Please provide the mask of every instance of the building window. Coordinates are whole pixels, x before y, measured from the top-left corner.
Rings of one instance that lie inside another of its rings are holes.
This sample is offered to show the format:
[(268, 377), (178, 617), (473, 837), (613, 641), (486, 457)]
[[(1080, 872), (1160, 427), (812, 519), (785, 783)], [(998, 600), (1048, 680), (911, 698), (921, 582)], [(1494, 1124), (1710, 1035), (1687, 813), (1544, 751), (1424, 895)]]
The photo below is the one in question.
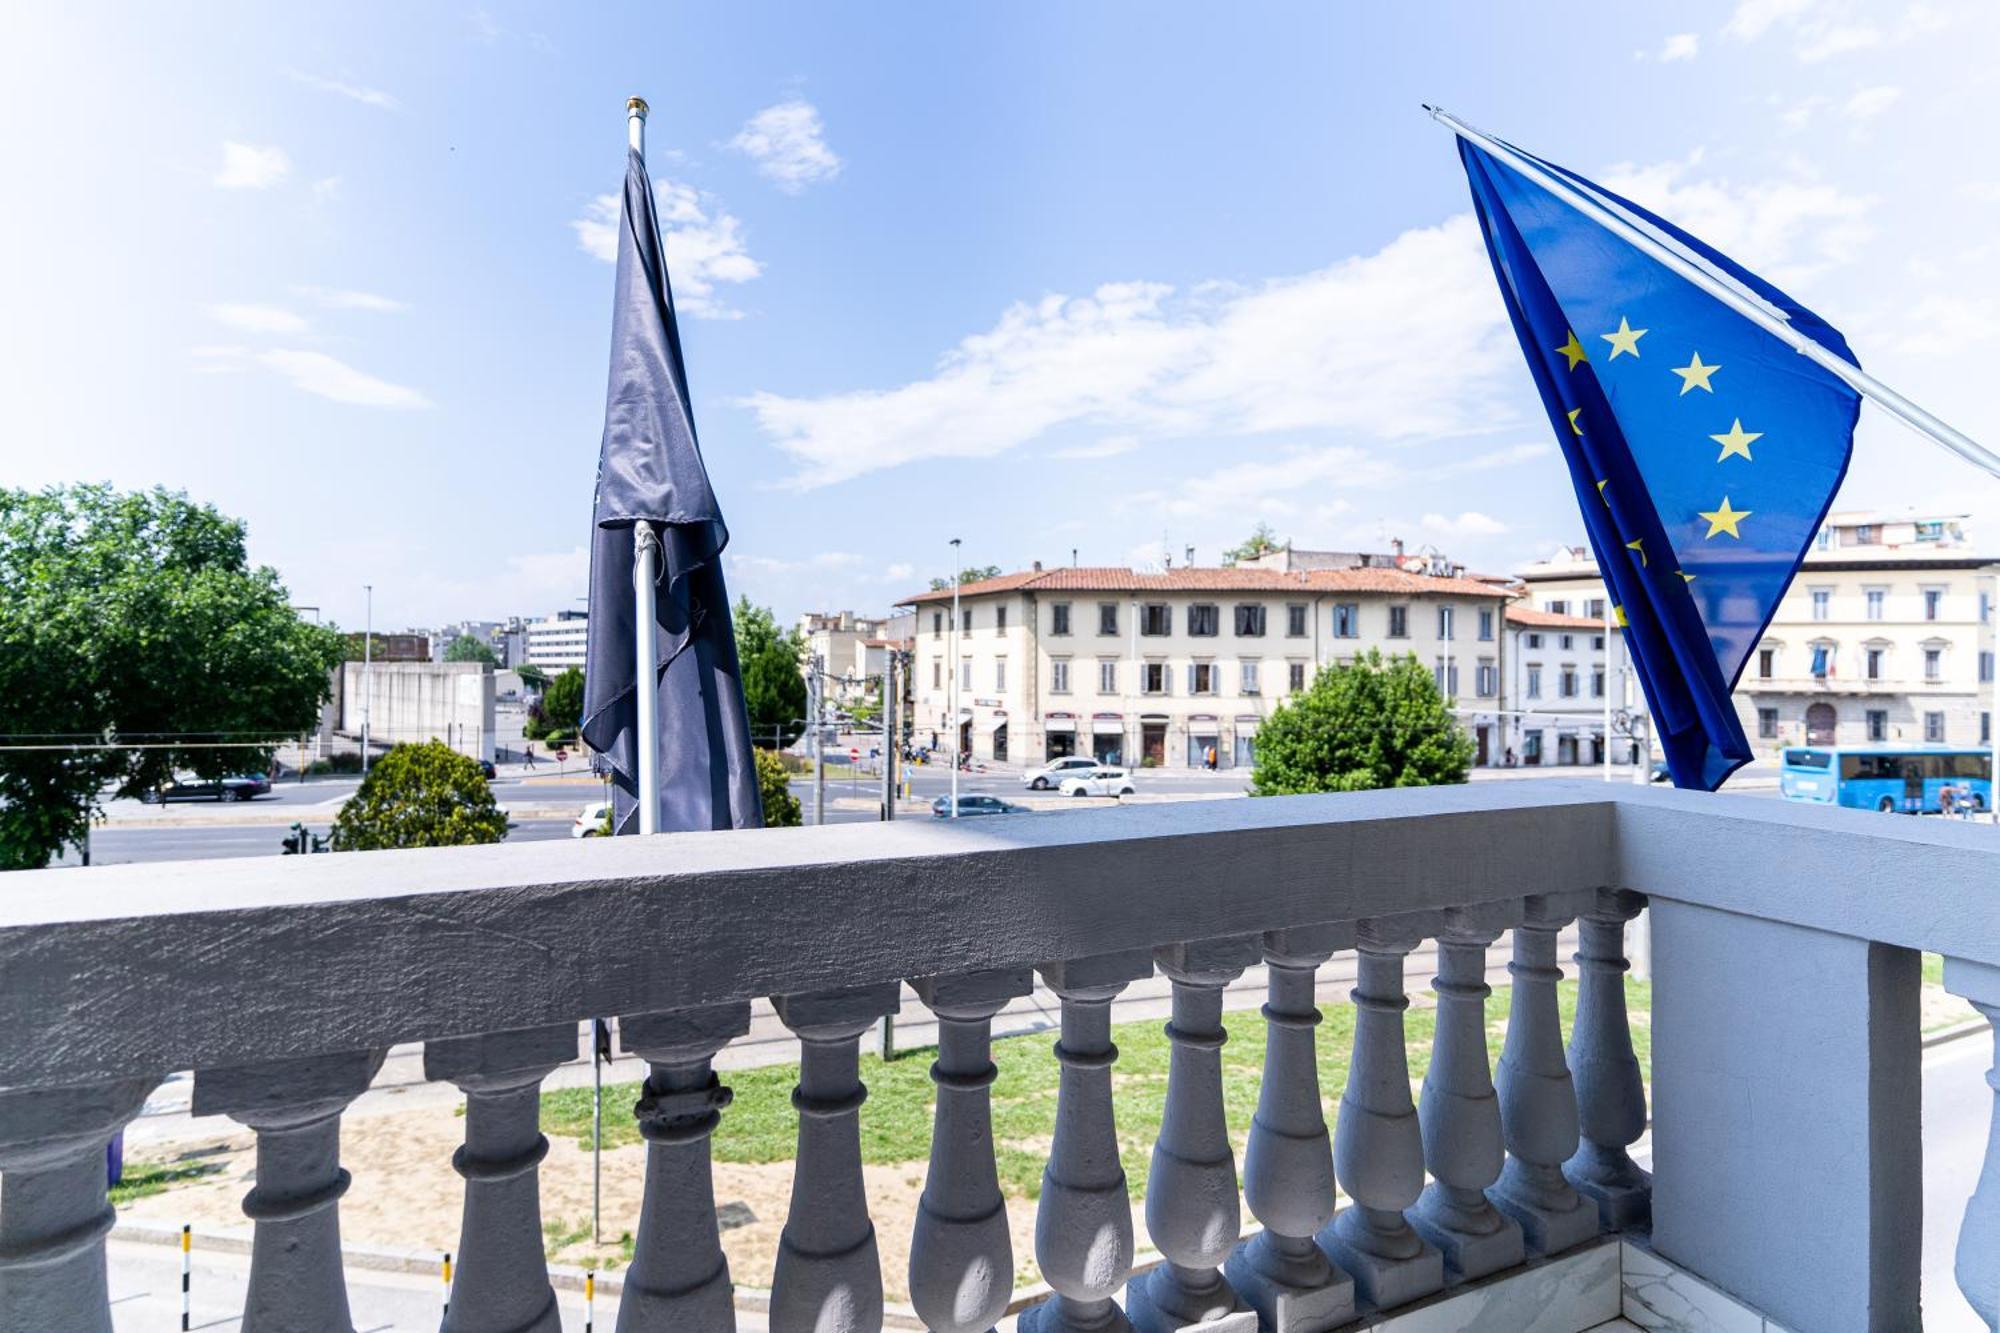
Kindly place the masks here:
[(1591, 698), (1601, 699), (1605, 696), (1606, 688), (1606, 673), (1602, 666), (1593, 667), (1592, 675)]
[(1563, 665), (1560, 670), (1559, 685), (1559, 696), (1563, 698), (1573, 698), (1578, 696), (1578, 676), (1575, 668), (1570, 665)]
[(944, 664), (942, 659), (934, 659), (933, 664), (933, 690), (942, 690), (942, 668)]
[(1333, 635), (1337, 638), (1355, 638), (1359, 636), (1358, 621), (1358, 604), (1336, 604), (1333, 608)]
[(961, 660), (960, 683), (961, 689), (968, 691), (973, 688), (973, 662), (970, 658)]
[(1815, 537), (1815, 546), (1820, 550), (1830, 549), (1833, 543), (1833, 530), (1829, 527), (1822, 527)]
[(1758, 650), (1758, 678), (1763, 679), (1772, 679), (1775, 674), (1775, 649), (1766, 647)]
[(1595, 634), (1592, 640), (1592, 651), (1603, 652), (1606, 646), (1605, 635), (1601, 634)]
[(1008, 625), (1008, 607), (1004, 604), (996, 607), (996, 633), (1005, 633)]
[(1266, 632), (1266, 607), (1255, 604), (1239, 604), (1234, 608), (1235, 633), (1240, 637), (1263, 637)]
[(1566, 633), (1559, 636), (1559, 647), (1565, 651), (1570, 651), (1574, 649), (1574, 635)]
[(1166, 604), (1152, 603), (1141, 606), (1140, 634), (1148, 636), (1165, 636), (1171, 634), (1171, 608)]
[(1051, 664), (1051, 693), (1068, 694), (1070, 687), (1070, 662), (1066, 659), (1054, 659)]
[(1245, 660), (1240, 662), (1240, 693), (1247, 695), (1256, 695), (1260, 693), (1260, 662), (1256, 660)]
[(1886, 590), (1878, 588), (1865, 589), (1866, 618), (1871, 621), (1879, 621), (1883, 619), (1885, 606)]
[(1489, 608), (1481, 608), (1478, 613), (1478, 640), (1491, 642), (1494, 635), (1494, 611)]
[(1302, 692), (1306, 687), (1306, 663), (1295, 661), (1288, 663), (1288, 690), (1292, 693)]
[(1945, 714), (1941, 711), (1927, 711), (1924, 716), (1925, 742), (1935, 744), (1945, 742)]
[(1439, 606), (1437, 620), (1437, 638), (1443, 641), (1451, 641), (1454, 637), (1455, 608), (1448, 606)]
[(1287, 609), (1287, 637), (1302, 638), (1308, 634), (1308, 608), (1302, 604), (1288, 604)]
[(1166, 694), (1169, 688), (1168, 671), (1166, 663), (1149, 662), (1142, 664), (1142, 692), (1148, 694)]
[(1941, 520), (1915, 523), (1915, 537), (1918, 542), (1934, 542), (1941, 541), (1945, 535), (1945, 525)]
[(1188, 673), (1189, 693), (1196, 695), (1208, 695), (1217, 693), (1218, 683), (1216, 667), (1211, 662), (1189, 663)]
[(1932, 588), (1927, 588), (1922, 591), (1924, 612), (1924, 620), (1929, 621), (1936, 621), (1940, 619), (1942, 603), (1944, 593), (1942, 589)]
[(1993, 650), (1982, 650), (1978, 656), (1978, 681), (1983, 684), (1992, 682), (1994, 678), (1995, 656)]
[(1390, 606), (1389, 611), (1389, 619), (1388, 638), (1408, 638), (1407, 618), (1409, 609), (1405, 606)]
[(1071, 632), (1071, 606), (1067, 603), (1057, 603), (1052, 605), (1052, 636), (1068, 636)]
[(1219, 634), (1219, 608), (1214, 604), (1197, 604), (1189, 605), (1187, 619), (1187, 634), (1192, 637), (1213, 637)]
[(1924, 653), (1924, 678), (1927, 683), (1938, 683), (1942, 678), (1942, 650), (1937, 648), (1925, 648)]
[(1983, 711), (1980, 715), (1980, 731), (1979, 740), (1981, 744), (1990, 744), (1992, 739), (1992, 713)]
[(1113, 695), (1117, 693), (1117, 662), (1110, 660), (1100, 660), (1098, 674), (1098, 693), (1104, 695)]
[(944, 613), (940, 611), (933, 611), (933, 638), (941, 638), (943, 634)]
[(1855, 527), (1855, 545), (1873, 545), (1877, 543), (1875, 526), (1871, 524), (1862, 524)]
[(1006, 658), (1000, 658), (995, 661), (995, 671), (994, 678), (996, 691), (1003, 692), (1007, 689), (1007, 668), (1008, 664)]
[(1867, 647), (1864, 653), (1866, 678), (1870, 680), (1880, 680), (1882, 676), (1882, 668), (1885, 650), (1878, 647)]
[(1978, 596), (1978, 618), (1980, 623), (1985, 623), (1991, 618), (1992, 597), (1991, 593), (1985, 590), (1981, 590)]
[(1822, 588), (1811, 589), (1811, 618), (1815, 621), (1827, 621), (1830, 617), (1831, 590)]
[(1775, 739), (1778, 734), (1778, 710), (1773, 707), (1758, 707), (1757, 712), (1759, 737), (1763, 739)]
[(1600, 621), (1604, 619), (1605, 613), (1605, 600), (1601, 598), (1592, 598), (1586, 602), (1586, 614), (1589, 618)]
[(1817, 679), (1824, 679), (1833, 673), (1833, 646), (1826, 644), (1814, 644), (1811, 649), (1812, 654), (1809, 667), (1810, 674)]
[(1478, 664), (1476, 670), (1476, 692), (1480, 698), (1491, 698), (1497, 691), (1497, 668), (1489, 659), (1482, 659)]
[(1867, 739), (1872, 742), (1884, 741), (1888, 738), (1887, 715), (1886, 710), (1874, 709), (1866, 711), (1866, 725)]
[(1525, 694), (1528, 699), (1539, 699), (1541, 695), (1542, 667), (1536, 663), (1526, 666), (1526, 685)]
[(1118, 622), (1118, 604), (1114, 602), (1104, 602), (1098, 604), (1099, 618), (1099, 635), (1104, 636), (1115, 636), (1119, 633)]
[(974, 627), (975, 615), (973, 608), (967, 607), (962, 609), (962, 618), (961, 631), (969, 635)]
[(1556, 599), (1548, 602), (1545, 609), (1552, 614), (1561, 615), (1568, 615), (1569, 603), (1564, 599)]
[(1525, 646), (1530, 649), (1540, 649), (1543, 645), (1543, 636), (1537, 632), (1530, 632), (1525, 635)]

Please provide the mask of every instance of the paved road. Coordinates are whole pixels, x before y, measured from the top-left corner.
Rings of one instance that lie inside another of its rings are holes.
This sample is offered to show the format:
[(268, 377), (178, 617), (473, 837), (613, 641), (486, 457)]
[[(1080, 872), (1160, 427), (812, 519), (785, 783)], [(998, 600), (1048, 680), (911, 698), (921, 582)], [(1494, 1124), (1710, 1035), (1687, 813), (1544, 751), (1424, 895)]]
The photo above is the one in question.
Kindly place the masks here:
[[(92, 831), (92, 865), (280, 855), (286, 826), (268, 825), (237, 825), (113, 826)], [(569, 837), (571, 821), (561, 819), (517, 820), (509, 835), (509, 841), (520, 842)], [(306, 819), (307, 827), (322, 838), (330, 831), (330, 819)], [(56, 864), (75, 864), (74, 854)]]
[(1952, 1041), (1927, 1053), (1922, 1081), (1922, 1125), (1924, 1156), (1923, 1312), (1926, 1333), (1982, 1333), (1986, 1326), (1965, 1301), (1952, 1274), (1959, 1225), (1983, 1161), (1994, 1098), (1984, 1076), (1993, 1062), (1993, 1044), (1982, 1035)]

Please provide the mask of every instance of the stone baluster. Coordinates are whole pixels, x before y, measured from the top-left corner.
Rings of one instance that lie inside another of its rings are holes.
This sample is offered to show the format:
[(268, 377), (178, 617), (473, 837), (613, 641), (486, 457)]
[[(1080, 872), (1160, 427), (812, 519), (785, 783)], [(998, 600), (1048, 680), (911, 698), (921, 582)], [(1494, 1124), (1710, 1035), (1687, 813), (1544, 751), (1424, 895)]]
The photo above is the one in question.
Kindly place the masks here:
[(1391, 1309), (1430, 1294), (1444, 1285), (1442, 1255), (1411, 1227), (1404, 1213), (1422, 1194), (1424, 1169), (1422, 1131), (1410, 1091), (1403, 1014), (1408, 1005), (1403, 979), (1404, 957), (1434, 928), (1434, 915), (1409, 914), (1361, 922), (1357, 935), (1357, 984), (1351, 994), (1357, 1009), (1353, 1053), (1336, 1129), (1335, 1158), (1338, 1181), (1355, 1204), (1341, 1211), (1317, 1239), (1330, 1258), (1353, 1277), (1358, 1295), (1378, 1309)]
[(1350, 1321), (1355, 1313), (1353, 1281), (1329, 1262), (1313, 1238), (1335, 1215), (1332, 1145), (1321, 1107), (1314, 1032), (1321, 1019), (1316, 997), (1315, 970), (1336, 951), (1354, 945), (1355, 927), (1343, 924), (1269, 932), (1263, 939), (1267, 969), (1266, 1044), (1258, 1107), (1249, 1132), (1244, 1164), (1244, 1196), (1263, 1231), (1234, 1248), (1224, 1269), (1229, 1281), (1273, 1333), (1319, 1333)]
[(1117, 1333), (1132, 1327), (1114, 1297), (1133, 1267), (1134, 1237), (1126, 1179), (1119, 1156), (1110, 1075), (1118, 1053), (1110, 1038), (1110, 1001), (1130, 983), (1152, 973), (1152, 951), (1140, 949), (1046, 964), (1039, 972), (1061, 1000), (1061, 1036), (1054, 1050), (1061, 1065), (1056, 1124), (1037, 1214), (1035, 1248), (1037, 1261), (1054, 1295), (1019, 1316), (1021, 1333)]
[(2000, 967), (1947, 958), (1944, 965), (1944, 989), (1970, 1001), (1992, 1026), (1996, 1045), (1996, 1062), (1985, 1077), (1996, 1098), (1982, 1169), (1962, 1221), (1955, 1257), (1955, 1278), (1969, 1305), (1994, 1329), (2000, 1329)]
[(860, 1037), (877, 1021), (898, 1009), (899, 984), (893, 982), (773, 998), (779, 1018), (801, 1039), (801, 1075), (792, 1099), (799, 1116), (798, 1147), (791, 1200), (775, 1266), (769, 1321), (773, 1333), (853, 1333), (880, 1328), (884, 1306), (876, 1235), (868, 1212), (860, 1152), (859, 1111), (867, 1095), (858, 1070)]
[(1432, 1059), (1423, 1085), (1420, 1108), (1425, 1160), (1433, 1180), (1410, 1215), (1413, 1226), (1442, 1253), (1449, 1276), (1455, 1281), (1477, 1278), (1518, 1265), (1524, 1260), (1524, 1238), (1519, 1224), (1495, 1208), (1485, 1192), (1499, 1177), (1505, 1158), (1499, 1104), (1490, 1073), (1486, 1033), (1487, 949), (1519, 914), (1513, 903), (1447, 910), (1438, 936), (1439, 967), (1432, 987), (1438, 998)]
[(930, 1071), (937, 1090), (929, 1166), (913, 1229), (909, 1269), (910, 1302), (934, 1333), (979, 1333), (992, 1328), (1004, 1312), (1012, 1291), (1015, 1272), (1010, 1231), (996, 1171), (989, 1090), (997, 1071), (991, 1060), (990, 1021), (1009, 1000), (1032, 992), (1033, 970), (1024, 967), (912, 981), (913, 989), (939, 1019), (939, 1054)]
[(104, 1242), (116, 1216), (106, 1197), (107, 1144), (139, 1111), (158, 1078), (147, 1077), (80, 1086), (0, 1092), (0, 1333), (111, 1333)]
[(195, 1075), (191, 1110), (196, 1117), (223, 1113), (256, 1131), (256, 1183), (243, 1200), (243, 1211), (254, 1223), (251, 1267), (241, 1326), (245, 1333), (352, 1333), (341, 1253), (337, 1203), (350, 1185), (349, 1173), (339, 1165), (339, 1120), (346, 1106), (367, 1089), (387, 1052), (370, 1050), (276, 1060), (252, 1065), (199, 1070)]
[(1206, 1333), (1256, 1333), (1258, 1317), (1225, 1279), (1220, 1268), (1241, 1235), (1239, 1185), (1223, 1105), (1221, 1051), (1226, 1039), (1222, 1016), (1223, 988), (1261, 955), (1259, 936), (1249, 935), (1169, 945), (1155, 951), (1155, 962), (1172, 983), (1172, 1017), (1165, 1029), (1171, 1046), (1168, 1084), (1161, 1128), (1152, 1153), (1145, 1212), (1148, 1235), (1166, 1262), (1127, 1284), (1126, 1314), (1141, 1333), (1166, 1333), (1197, 1325)]
[(731, 1097), (710, 1068), (714, 1055), (750, 1028), (750, 1003), (735, 1002), (691, 1010), (621, 1016), (617, 1025), (621, 1049), (647, 1060), (650, 1072), (633, 1111), (647, 1146), (644, 1193), (633, 1261), (622, 1288), (617, 1333), (674, 1328), (735, 1329), (733, 1291), (727, 1263), (720, 1246), (709, 1142)]
[(1643, 1078), (1632, 1047), (1623, 978), (1631, 966), (1625, 954), (1625, 925), (1644, 909), (1644, 897), (1628, 890), (1600, 890), (1595, 905), (1581, 918), (1579, 947), (1574, 959), (1579, 969), (1578, 1001), (1568, 1053), (1579, 1109), (1580, 1145), (1563, 1169), (1576, 1191), (1596, 1202), (1601, 1228), (1612, 1230), (1646, 1226), (1650, 1222), (1651, 1176), (1632, 1161), (1627, 1150), (1645, 1131), (1647, 1116)]
[(1561, 1170), (1579, 1146), (1578, 1104), (1561, 1038), (1557, 988), (1562, 975), (1557, 960), (1557, 935), (1563, 927), (1595, 902), (1594, 891), (1574, 893), (1531, 896), (1524, 901), (1524, 918), (1514, 929), (1509, 1020), (1497, 1077), (1504, 1137), (1509, 1156), (1499, 1181), (1490, 1194), (1494, 1203), (1520, 1223), (1530, 1255), (1556, 1254), (1598, 1234), (1598, 1206), (1577, 1193)]
[(465, 1143), (454, 1155), (453, 1167), (466, 1181), (455, 1278), (442, 1333), (483, 1333), (488, 1329), (510, 1333), (557, 1333), (561, 1321), (547, 1271), (541, 1223), (538, 1170), (549, 1144), (538, 1128), (541, 1082), (555, 1067), (577, 1057), (577, 1024), (564, 1023), (538, 1028), (430, 1041), (424, 1047), (425, 1078), (452, 1082), (466, 1094)]

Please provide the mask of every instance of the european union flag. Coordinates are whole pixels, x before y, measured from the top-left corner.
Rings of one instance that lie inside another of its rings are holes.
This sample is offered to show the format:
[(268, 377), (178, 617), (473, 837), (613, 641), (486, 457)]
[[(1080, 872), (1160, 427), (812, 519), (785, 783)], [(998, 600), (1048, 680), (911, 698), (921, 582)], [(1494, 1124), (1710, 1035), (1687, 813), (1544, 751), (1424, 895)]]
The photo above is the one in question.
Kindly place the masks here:
[[(1648, 701), (1675, 785), (1712, 790), (1753, 755), (1730, 695), (1831, 504), (1848, 464), (1860, 395), (1840, 379), (1570, 202), (1461, 136), (1460, 151), (1496, 274), (1516, 333), (1568, 463), (1584, 522)], [(1741, 294), (1765, 303), (1801, 333), (1850, 363), (1854, 359), (1841, 335), (1790, 297), (1672, 224), (1573, 173), (1521, 153), (1527, 163)]]

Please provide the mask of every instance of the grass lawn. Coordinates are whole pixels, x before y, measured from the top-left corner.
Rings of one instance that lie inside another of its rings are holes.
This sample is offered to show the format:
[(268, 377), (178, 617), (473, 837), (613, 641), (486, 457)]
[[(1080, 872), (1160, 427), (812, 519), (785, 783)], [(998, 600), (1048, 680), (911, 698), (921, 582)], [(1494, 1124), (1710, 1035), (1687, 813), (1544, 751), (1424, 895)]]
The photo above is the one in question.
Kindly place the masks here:
[[(1054, 1124), (1059, 1066), (1053, 1054), (1053, 1031), (996, 1040), (993, 1057), (999, 1071), (992, 1092), (997, 1161), (1003, 1192), (1013, 1198), (1036, 1198)], [(928, 1072), (935, 1048), (916, 1048), (887, 1063), (871, 1053), (861, 1056), (861, 1075), (871, 1094), (860, 1115), (863, 1161), (876, 1164), (922, 1162), (929, 1154), (933, 1090)], [(1124, 1166), (1134, 1198), (1144, 1195), (1151, 1151), (1163, 1116), (1170, 1048), (1159, 1021), (1142, 1021), (1112, 1028), (1121, 1057), (1114, 1069), (1114, 1103)], [(795, 1154), (796, 1120), (789, 1098), (798, 1076), (795, 1063), (728, 1072), (724, 1077), (735, 1097), (711, 1143), (715, 1160), (745, 1163), (786, 1162)], [(1225, 1014), (1229, 1042), (1222, 1052), (1225, 1112), (1239, 1154), (1256, 1106), (1265, 1043), (1263, 1018), (1255, 1009)], [(1318, 1035), (1319, 1076), (1330, 1123), (1346, 1081), (1356, 1011), (1346, 1003), (1323, 1007)], [(582, 1088), (547, 1092), (541, 1101), (544, 1132), (568, 1137), (587, 1150), (591, 1131), (591, 1090)], [(1405, 1014), (1411, 1078), (1419, 1082), (1427, 1068), (1436, 1014), (1422, 994)], [(637, 1126), (624, 1110), (640, 1095), (637, 1082), (605, 1087), (606, 1103), (620, 1112), (605, 1116), (606, 1146), (638, 1142)], [(1626, 989), (1634, 1048), (1643, 1069), (1650, 1073), (1649, 984), (1627, 978)], [(1488, 1005), (1489, 1049), (1498, 1062), (1509, 990), (1497, 987)], [(1576, 984), (1567, 980), (1558, 988), (1565, 1033), (1575, 1010)]]

